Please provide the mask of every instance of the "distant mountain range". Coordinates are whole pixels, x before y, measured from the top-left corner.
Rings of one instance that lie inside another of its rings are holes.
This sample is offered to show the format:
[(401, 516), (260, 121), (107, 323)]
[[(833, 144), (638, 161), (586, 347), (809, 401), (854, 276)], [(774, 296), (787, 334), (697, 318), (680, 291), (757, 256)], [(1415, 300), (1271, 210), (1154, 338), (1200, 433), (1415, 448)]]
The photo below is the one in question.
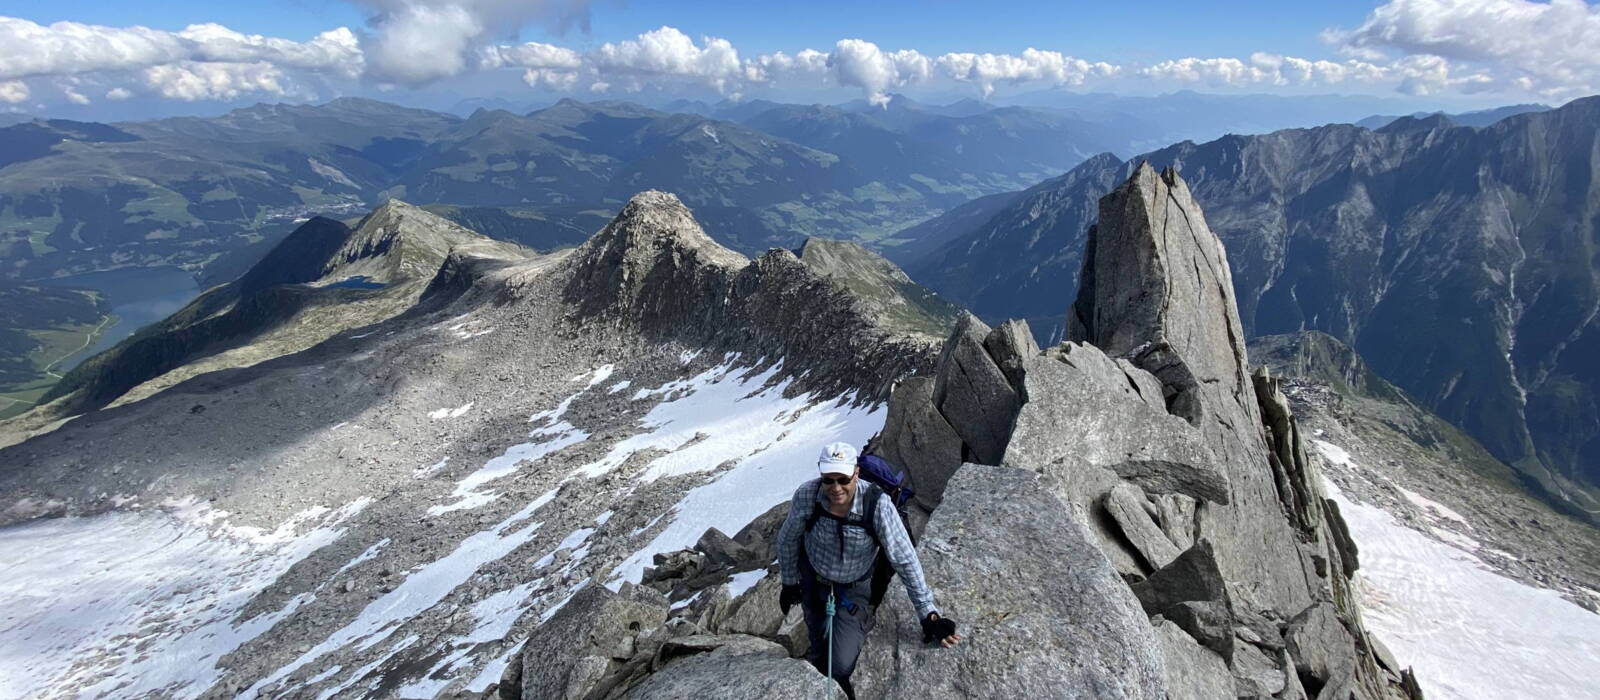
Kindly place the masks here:
[[(1436, 115), (1442, 115), (1452, 123), (1461, 126), (1485, 127), (1508, 117), (1526, 113), (1548, 111), (1552, 107), (1541, 104), (1518, 104), (1489, 109), (1450, 114), (1439, 112), (1415, 112), (1407, 116), (1417, 119), (1423, 119)], [(1356, 125), (1374, 129), (1379, 129), (1404, 117), (1400, 115), (1375, 115), (1355, 122)]]
[[(49, 119), (0, 128), (0, 279), (26, 280), (129, 265), (173, 264), (196, 272), (264, 239), (274, 240), (312, 214), (348, 217), (389, 196), (424, 204), (519, 209), (525, 221), (560, 219), (590, 209), (607, 218), (629, 194), (650, 187), (676, 192), (699, 211), (712, 235), (746, 254), (796, 244), (810, 234), (871, 241), (975, 197), (1017, 189), (1068, 169), (1093, 152), (1128, 149), (1127, 127), (1021, 107), (993, 109), (978, 102), (931, 108), (897, 97), (886, 109), (787, 105), (756, 101), (715, 106), (684, 104), (685, 112), (660, 111), (622, 102), (563, 102), (525, 114), (482, 108), (465, 118), (352, 97), (320, 105), (257, 105), (214, 118), (176, 118), (136, 123), (101, 124)], [(532, 233), (506, 233), (537, 248), (543, 243), (536, 223)], [(562, 236), (552, 243), (571, 244), (582, 237)], [(225, 280), (246, 265), (233, 263)]]
[(946, 242), (906, 267), (911, 276), (988, 319), (1027, 317), (1042, 337), (1059, 333), (1059, 319), (1077, 287), (1083, 236), (1096, 217), (1094, 202), (1142, 161), (1182, 169), (1211, 226), (1227, 245), (1245, 333), (1254, 336), (1309, 329), (1324, 331), (1358, 349), (1374, 370), (1474, 437), (1564, 505), (1595, 518), (1600, 506), (1600, 335), (1600, 160), (1600, 97), (1580, 99), (1555, 110), (1514, 115), (1482, 128), (1455, 125), (1445, 116), (1403, 117), (1376, 131), (1348, 124), (1288, 130), (1257, 136), (1229, 136), (1203, 144), (1185, 142), (1124, 161), (1107, 153), (1022, 193), (991, 213), (975, 202), (922, 226)]

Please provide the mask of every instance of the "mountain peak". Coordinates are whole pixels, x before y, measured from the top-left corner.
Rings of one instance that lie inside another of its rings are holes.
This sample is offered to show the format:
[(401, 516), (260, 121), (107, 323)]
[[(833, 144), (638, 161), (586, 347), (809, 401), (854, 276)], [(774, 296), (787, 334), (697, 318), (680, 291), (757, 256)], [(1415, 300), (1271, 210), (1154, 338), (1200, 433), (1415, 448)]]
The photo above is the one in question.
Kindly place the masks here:
[(573, 259), (575, 270), (567, 295), (588, 313), (599, 314), (628, 310), (633, 313), (651, 313), (640, 306), (652, 298), (668, 306), (681, 302), (712, 277), (728, 278), (749, 264), (749, 259), (716, 243), (704, 232), (689, 210), (674, 194), (648, 189), (633, 196), (611, 222), (576, 250)]
[(705, 233), (688, 208), (674, 194), (656, 190), (645, 190), (633, 196), (610, 223), (580, 248), (583, 256), (618, 254), (630, 258), (640, 254), (649, 255), (651, 251), (669, 249), (693, 253), (714, 264), (737, 268), (749, 263), (747, 258), (718, 244)]
[(1204, 412), (1225, 409), (1207, 387), (1223, 387), (1244, 396), (1249, 383), (1243, 339), (1227, 257), (1219, 238), (1210, 230), (1187, 185), (1175, 169), (1169, 167), (1158, 173), (1148, 161), (1141, 161), (1127, 181), (1099, 201), (1099, 222), (1090, 229), (1078, 297), (1068, 319), (1070, 338), (1099, 345), (1108, 355), (1133, 357), (1138, 365), (1146, 366), (1167, 385), (1168, 409), (1196, 424)]

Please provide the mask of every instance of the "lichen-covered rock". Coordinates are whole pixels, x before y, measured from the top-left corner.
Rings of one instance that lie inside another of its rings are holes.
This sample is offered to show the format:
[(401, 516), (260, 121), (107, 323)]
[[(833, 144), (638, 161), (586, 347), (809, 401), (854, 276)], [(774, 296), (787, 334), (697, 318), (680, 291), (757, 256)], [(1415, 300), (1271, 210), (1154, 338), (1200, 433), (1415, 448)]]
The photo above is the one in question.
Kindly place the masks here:
[(894, 698), (961, 697), (1081, 697), (1166, 698), (1166, 682), (1158, 642), (1135, 598), (1082, 526), (1069, 515), (1068, 507), (1038, 473), (1013, 468), (966, 464), (954, 476), (919, 545), (920, 557), (942, 612), (957, 622), (965, 641), (950, 649), (924, 646), (914, 617), (904, 610), (902, 595), (890, 601), (901, 609), (880, 610), (877, 626), (869, 636), (857, 685), (864, 695)]

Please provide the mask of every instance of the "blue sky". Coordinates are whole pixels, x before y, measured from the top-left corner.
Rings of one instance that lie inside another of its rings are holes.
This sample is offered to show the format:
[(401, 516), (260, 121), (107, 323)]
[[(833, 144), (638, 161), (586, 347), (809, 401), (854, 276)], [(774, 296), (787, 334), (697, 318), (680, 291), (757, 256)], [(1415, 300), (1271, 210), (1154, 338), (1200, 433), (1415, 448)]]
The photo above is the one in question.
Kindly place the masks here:
[[(1197, 14), (1195, 2), (1084, 2), (1079, 0), (1011, 2), (993, 8), (953, 2), (871, 2), (827, 0), (805, 3), (768, 3), (709, 0), (702, 2), (598, 2), (589, 6), (591, 31), (554, 31), (534, 21), (521, 28), (518, 38), (577, 46), (629, 39), (660, 26), (673, 26), (693, 36), (708, 35), (732, 39), (744, 50), (765, 52), (827, 46), (842, 38), (863, 38), (888, 48), (914, 48), (926, 52), (1009, 52), (1031, 47), (1057, 49), (1092, 58), (1131, 58), (1179, 53), (1186, 55), (1227, 55), (1237, 52), (1246, 38), (1253, 50), (1312, 56), (1332, 55), (1316, 36), (1327, 27), (1358, 25), (1377, 3), (1343, 2), (1323, 4), (1226, 0), (1205, 3), (1207, 11)], [(113, 26), (142, 25), (175, 32), (191, 24), (215, 22), (243, 32), (305, 40), (333, 26), (364, 27), (372, 12), (344, 0), (280, 0), (242, 3), (170, 2), (155, 5), (105, 0), (56, 0), (24, 3), (0, 12), (42, 24), (66, 21)]]
[(1600, 90), (1600, 8), (1583, 0), (1400, 0), (1318, 3), (1221, 0), (1210, 2), (1011, 2), (994, 6), (940, 1), (766, 3), (729, 1), (628, 3), (609, 0), (284, 0), (230, 3), (53, 0), (0, 7), (0, 110), (88, 114), (114, 107), (119, 111), (200, 111), (256, 101), (319, 101), (342, 95), (365, 95), (429, 106), (475, 98), (539, 104), (564, 96), (657, 99), (678, 95), (700, 99), (882, 99), (895, 92), (941, 98), (965, 95), (997, 100), (1038, 89), (1153, 94), (1182, 89), (1224, 93), (1341, 94), (1391, 98), (1398, 103), (1457, 108), (1534, 101), (1556, 104)]

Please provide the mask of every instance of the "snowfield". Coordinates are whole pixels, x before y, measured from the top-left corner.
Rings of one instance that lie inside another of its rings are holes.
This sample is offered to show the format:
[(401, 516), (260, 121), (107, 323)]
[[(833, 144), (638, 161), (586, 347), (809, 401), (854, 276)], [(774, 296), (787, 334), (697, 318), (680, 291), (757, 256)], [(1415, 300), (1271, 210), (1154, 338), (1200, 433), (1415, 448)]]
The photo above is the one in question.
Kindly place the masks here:
[(190, 502), (165, 511), (115, 513), (34, 521), (0, 531), (0, 645), (0, 697), (130, 697), (150, 695), (196, 697), (221, 675), (216, 665), (220, 658), (272, 627), (315, 594), (302, 594), (277, 611), (240, 620), (244, 607), (292, 565), (341, 536), (340, 525), (360, 512), (367, 500), (333, 511), (323, 508), (309, 510), (271, 532), (231, 527), (222, 522), (227, 515)]
[[(491, 457), (462, 456), (401, 467), (410, 485), (424, 479), (433, 495), (415, 506), (419, 523), (500, 502), (516, 479), (555, 468), (554, 486), (535, 499), (521, 494), (512, 514), (490, 517), (432, 561), (396, 572), (377, 596), (327, 625), (291, 660), (245, 681), (241, 697), (431, 697), (450, 689), (481, 691), (498, 678), (513, 656), (498, 642), (554, 615), (588, 580), (570, 580), (572, 570), (598, 549), (602, 529), (617, 510), (585, 517), (594, 524), (561, 532), (555, 545), (541, 527), (572, 506), (555, 497), (562, 484), (617, 479), (618, 468), (631, 463), (627, 477), (609, 486), (621, 504), (635, 491), (666, 479), (690, 478), (672, 505), (605, 532), (605, 537), (632, 539), (603, 562), (594, 580), (614, 588), (638, 578), (655, 553), (691, 546), (709, 526), (732, 534), (781, 501), (813, 473), (819, 446), (835, 440), (863, 444), (883, 424), (883, 406), (852, 406), (851, 397), (783, 396), (790, 385), (776, 366), (754, 371), (729, 354), (714, 368), (635, 393), (635, 400), (660, 400), (605, 451), (577, 460), (568, 449), (592, 437), (565, 420), (573, 404), (629, 389), (628, 382), (607, 381), (615, 370), (610, 364), (572, 378), (572, 392), (551, 409), (534, 414), (512, 446)], [(223, 658), (288, 619), (334, 579), (358, 575), (356, 567), (399, 547), (401, 533), (364, 529), (360, 553), (328, 564), (317, 586), (267, 613), (242, 618), (241, 611), (299, 561), (363, 523), (365, 499), (336, 510), (314, 509), (268, 533), (229, 527), (224, 514), (196, 506), (37, 521), (0, 530), (0, 674), (0, 697), (197, 697), (224, 676)], [(411, 622), (446, 607), (472, 620), (463, 633), (431, 634)], [(506, 561), (530, 573), (515, 585), (481, 590), (479, 573)], [(466, 405), (424, 412), (429, 420), (487, 420), (484, 409)], [(427, 646), (430, 668), (404, 670), (399, 683), (376, 683)], [(476, 463), (460, 477), (432, 482), (439, 472), (465, 458)], [(745, 572), (729, 585), (735, 594), (754, 585), (765, 572)], [(628, 462), (641, 450), (652, 457), (647, 463)]]
[[(1600, 672), (1600, 617), (1547, 590), (1531, 587), (1493, 572), (1468, 550), (1477, 544), (1463, 537), (1449, 539), (1457, 546), (1440, 542), (1406, 526), (1380, 508), (1352, 501), (1324, 476), (1323, 487), (1338, 504), (1359, 549), (1360, 567), (1355, 578), (1363, 596), (1363, 617), (1368, 628), (1395, 653), (1401, 664), (1413, 665), (1424, 693), (1431, 699), (1492, 700), (1527, 697), (1542, 700), (1596, 698)], [(1356, 471), (1361, 469), (1344, 449), (1320, 440), (1312, 442), (1329, 462)], [(1465, 522), (1465, 517), (1433, 501), (1406, 492), (1406, 498), (1432, 516)]]

